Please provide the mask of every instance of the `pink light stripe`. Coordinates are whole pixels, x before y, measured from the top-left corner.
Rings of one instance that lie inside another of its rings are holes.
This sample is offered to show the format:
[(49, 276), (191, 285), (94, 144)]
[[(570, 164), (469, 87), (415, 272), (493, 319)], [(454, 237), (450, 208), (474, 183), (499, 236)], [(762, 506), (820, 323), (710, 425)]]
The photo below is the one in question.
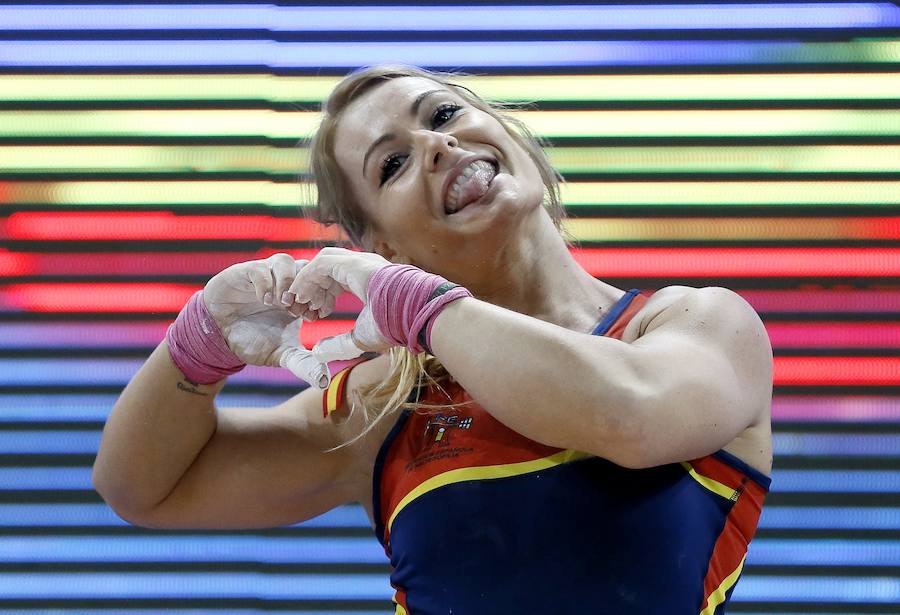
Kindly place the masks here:
[(835, 386), (876, 386), (880, 385), (895, 386), (900, 385), (900, 357), (775, 357), (774, 366), (774, 385)]
[[(900, 248), (591, 248), (572, 251), (575, 259), (592, 275), (602, 278), (614, 276), (635, 277), (710, 277), (733, 276), (741, 277), (820, 276), (882, 277), (900, 275)], [(213, 275), (234, 263), (265, 258), (276, 252), (285, 252), (297, 258), (312, 258), (318, 251), (313, 249), (281, 250), (267, 248), (257, 251), (160, 253), (155, 252), (107, 253), (18, 253), (0, 249), (0, 275), (10, 276), (49, 275)]]
[(792, 322), (765, 322), (772, 345), (777, 348), (892, 348), (900, 348), (900, 323), (884, 323), (880, 322), (862, 323), (828, 322), (797, 323)]
[(873, 290), (859, 289), (827, 289), (804, 288), (793, 290), (749, 290), (732, 289), (746, 299), (758, 312), (814, 313), (828, 312), (843, 313), (876, 312), (888, 313), (893, 312), (900, 313), (900, 289)]
[(838, 421), (855, 422), (900, 421), (900, 397), (876, 396), (846, 396), (774, 395), (772, 409), (772, 421)]

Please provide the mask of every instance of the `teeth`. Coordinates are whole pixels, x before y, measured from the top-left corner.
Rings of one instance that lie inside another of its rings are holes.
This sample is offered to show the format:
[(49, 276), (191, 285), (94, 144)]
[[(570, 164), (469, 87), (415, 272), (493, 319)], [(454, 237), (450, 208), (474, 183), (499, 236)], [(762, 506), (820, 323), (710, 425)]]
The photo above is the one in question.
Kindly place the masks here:
[(479, 169), (483, 168), (493, 170), (494, 166), (490, 162), (482, 160), (478, 160), (467, 165), (454, 181), (450, 187), (448, 193), (447, 205), (446, 210), (450, 213), (456, 212), (456, 200), (458, 196), (460, 188), (466, 181), (470, 177)]

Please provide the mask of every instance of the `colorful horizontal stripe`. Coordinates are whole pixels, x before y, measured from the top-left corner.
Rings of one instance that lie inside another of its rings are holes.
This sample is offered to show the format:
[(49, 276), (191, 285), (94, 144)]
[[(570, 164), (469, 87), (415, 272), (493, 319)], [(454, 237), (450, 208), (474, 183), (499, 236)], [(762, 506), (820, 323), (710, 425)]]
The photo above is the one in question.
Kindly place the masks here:
[[(569, 101), (770, 100), (839, 100), (888, 99), (900, 97), (900, 87), (893, 73), (859, 73), (835, 71), (827, 73), (760, 73), (619, 75), (613, 74), (569, 75), (494, 75), (460, 76), (453, 81), (474, 90), (485, 99), (509, 101)], [(252, 73), (242, 74), (153, 75), (27, 74), (3, 80), (0, 101), (131, 101), (186, 100), (298, 102), (320, 103), (339, 81), (339, 77), (278, 75)]]
[[(900, 111), (892, 109), (708, 109), (541, 111), (511, 111), (510, 115), (525, 122), (536, 133), (549, 138), (568, 137), (766, 137), (900, 135)], [(320, 113), (310, 111), (278, 111), (263, 109), (182, 109), (178, 110), (40, 110), (0, 111), (0, 137), (62, 137), (71, 138), (127, 136), (140, 137), (188, 136), (197, 137), (258, 137), (296, 139), (312, 136), (320, 121)]]
[(263, 67), (278, 69), (343, 69), (372, 64), (400, 63), (451, 69), (462, 67), (531, 69), (549, 67), (665, 67), (690, 65), (713, 66), (742, 66), (833, 64), (840, 70), (846, 64), (867, 64), (896, 63), (900, 57), (900, 42), (889, 39), (825, 42), (762, 40), (692, 40), (588, 41), (562, 39), (551, 41), (448, 41), (380, 42), (358, 41), (326, 42), (278, 42), (271, 40), (130, 40), (80, 41), (75, 45), (67, 41), (4, 41), (0, 68), (99, 67), (236, 67), (258, 71)]
[[(803, 206), (811, 210), (823, 206), (874, 205), (892, 207), (900, 200), (900, 181), (877, 180), (865, 181), (843, 181), (831, 180), (801, 181), (781, 180), (733, 181), (717, 180), (653, 181), (649, 179), (641, 181), (568, 182), (561, 185), (561, 201), (569, 209), (585, 206), (714, 206), (718, 207), (764, 205), (780, 207)], [(317, 194), (314, 186), (292, 182), (248, 180), (171, 180), (141, 181), (58, 181), (49, 182), (0, 181), (0, 205), (21, 205), (46, 207), (79, 205), (109, 207), (119, 209), (137, 206), (164, 206), (181, 209), (209, 205), (233, 207), (236, 212), (247, 205), (296, 208), (313, 206)]]
[[(334, 241), (347, 239), (337, 225), (327, 226), (302, 218), (246, 215), (238, 216), (207, 216), (177, 215), (173, 212), (20, 212), (0, 219), (0, 239), (41, 241), (132, 240), (179, 240), (238, 239), (268, 241)], [(833, 240), (877, 240), (900, 239), (900, 217), (740, 218), (597, 218), (580, 217), (563, 220), (564, 229), (577, 241), (661, 241)]]
[(461, 10), (456, 6), (280, 6), (245, 4), (216, 5), (146, 4), (125, 5), (114, 11), (95, 5), (0, 7), (0, 20), (5, 30), (148, 30), (254, 29), (274, 31), (418, 31), (541, 30), (748, 29), (773, 28), (883, 28), (900, 26), (900, 9), (886, 2), (790, 3), (771, 2), (754, 5), (724, 3), (699, 6), (672, 4), (653, 5), (571, 6), (529, 4), (496, 6), (477, 5)]

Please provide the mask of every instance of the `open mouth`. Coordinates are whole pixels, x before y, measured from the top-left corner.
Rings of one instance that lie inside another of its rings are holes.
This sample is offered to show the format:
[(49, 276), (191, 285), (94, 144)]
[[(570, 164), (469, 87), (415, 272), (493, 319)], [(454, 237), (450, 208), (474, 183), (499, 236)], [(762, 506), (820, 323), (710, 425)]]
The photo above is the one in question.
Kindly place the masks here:
[(479, 159), (468, 164), (459, 174), (448, 188), (445, 203), (445, 214), (451, 215), (461, 210), (470, 204), (479, 200), (488, 192), (491, 183), (498, 173), (499, 169), (495, 162), (483, 159)]

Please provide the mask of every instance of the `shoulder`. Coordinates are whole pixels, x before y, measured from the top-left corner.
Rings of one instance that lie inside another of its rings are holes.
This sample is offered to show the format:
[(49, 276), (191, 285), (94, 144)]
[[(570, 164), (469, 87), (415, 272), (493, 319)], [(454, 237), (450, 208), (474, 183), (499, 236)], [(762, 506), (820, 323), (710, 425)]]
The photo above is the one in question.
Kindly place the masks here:
[(756, 334), (766, 331), (762, 321), (751, 305), (737, 293), (724, 287), (712, 286), (698, 288), (686, 286), (672, 285), (658, 290), (651, 295), (633, 319), (633, 338), (636, 339), (662, 326), (677, 327), (685, 327), (696, 330), (702, 329), (709, 335), (725, 334), (727, 327), (737, 325)]

